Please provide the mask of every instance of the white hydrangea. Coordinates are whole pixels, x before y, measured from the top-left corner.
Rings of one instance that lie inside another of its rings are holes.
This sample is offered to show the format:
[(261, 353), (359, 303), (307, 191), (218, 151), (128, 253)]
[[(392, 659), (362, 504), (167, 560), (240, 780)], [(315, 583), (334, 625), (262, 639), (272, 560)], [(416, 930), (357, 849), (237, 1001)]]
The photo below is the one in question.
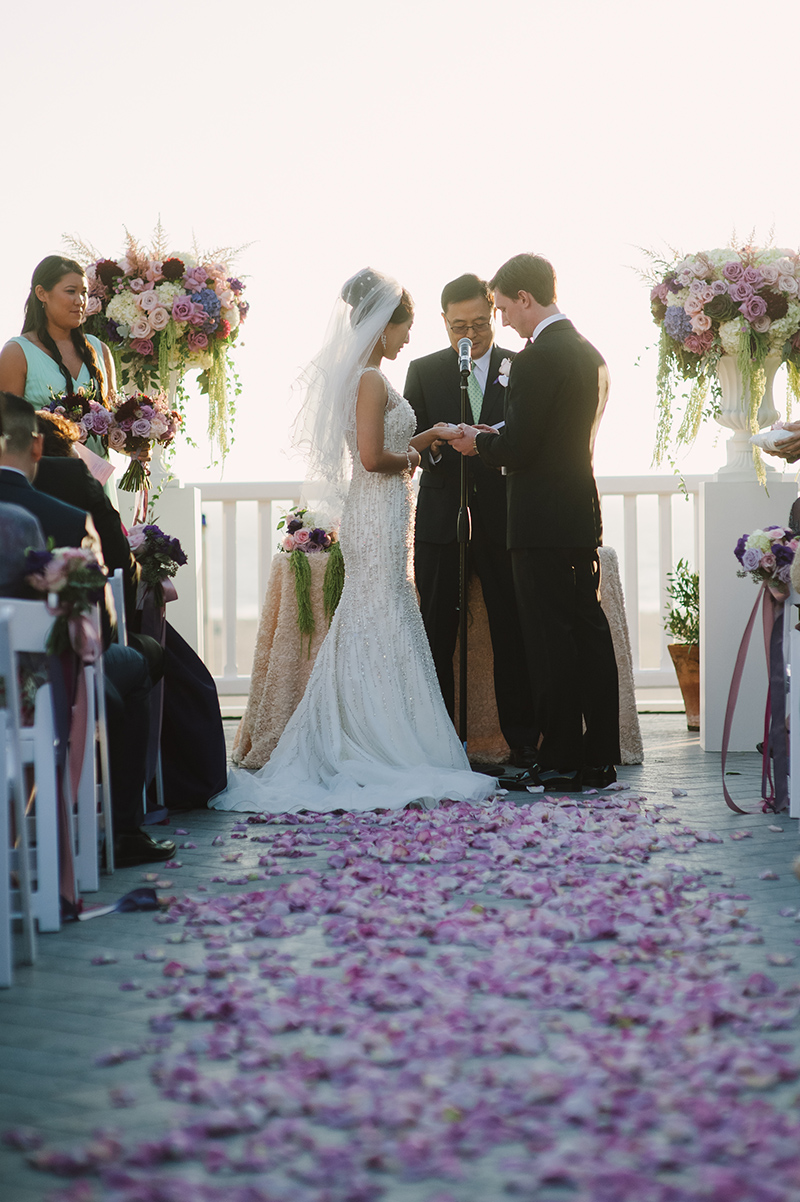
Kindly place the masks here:
[(154, 290), (158, 296), (163, 307), (171, 311), (172, 303), (175, 297), (183, 294), (184, 290), (181, 285), (170, 281), (164, 281), (156, 286)]
[(109, 301), (106, 311), (107, 316), (119, 324), (130, 326), (142, 315), (138, 304), (137, 297), (132, 293), (126, 290), (116, 295)]
[(757, 548), (763, 555), (771, 550), (772, 538), (762, 530), (755, 530), (748, 538), (746, 544), (746, 549)]
[(737, 253), (731, 248), (716, 248), (712, 250), (704, 252), (704, 256), (714, 268), (719, 275), (722, 268), (726, 263), (738, 258)]
[(688, 286), (675, 293), (671, 292), (667, 295), (666, 307), (683, 307), (690, 294)]
[(727, 322), (721, 323), (719, 329), (719, 335), (724, 353), (735, 356), (738, 355), (741, 333), (747, 324), (744, 318), (738, 317)]
[(780, 350), (786, 340), (794, 334), (800, 326), (800, 303), (795, 300), (789, 300), (786, 316), (772, 323), (769, 333), (771, 350)]

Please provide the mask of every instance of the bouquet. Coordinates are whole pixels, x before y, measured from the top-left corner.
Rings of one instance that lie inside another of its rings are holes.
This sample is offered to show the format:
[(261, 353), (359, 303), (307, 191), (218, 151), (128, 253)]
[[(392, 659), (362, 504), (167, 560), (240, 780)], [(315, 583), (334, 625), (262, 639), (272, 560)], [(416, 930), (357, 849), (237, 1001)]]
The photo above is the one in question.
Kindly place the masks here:
[(737, 573), (740, 578), (749, 575), (757, 582), (766, 585), (771, 591), (786, 596), (790, 585), (791, 567), (799, 541), (793, 530), (780, 526), (770, 526), (741, 537), (738, 541), (734, 552), (741, 566)]
[(112, 410), (106, 438), (108, 447), (120, 453), (131, 457), (131, 462), (119, 484), (120, 490), (135, 491), (146, 488), (149, 471), (147, 463), (152, 445), (157, 444), (167, 446), (173, 441), (182, 421), (181, 413), (170, 408), (165, 393), (157, 393), (152, 395), (138, 394), (117, 400)]
[(175, 576), (179, 568), (187, 563), (188, 559), (178, 539), (169, 537), (157, 525), (135, 525), (128, 534), (128, 543), (141, 569), (141, 581), (144, 586), (152, 590), (155, 603), (160, 609), (165, 603), (163, 581)]
[(294, 506), (282, 517), (277, 526), (278, 531), (287, 530), (282, 540), (280, 550), (289, 553), (291, 566), (295, 576), (295, 588), (298, 605), (298, 626), (302, 635), (309, 637), (309, 654), (315, 623), (311, 606), (311, 572), (308, 555), (322, 552), (329, 554), (323, 581), (323, 608), (326, 619), (330, 623), (339, 601), (344, 583), (344, 563), (336, 529), (333, 525), (327, 529), (317, 525), (314, 517), (307, 509)]
[[(719, 388), (714, 372), (722, 354), (735, 357), (749, 396), (751, 418), (755, 419), (765, 388), (764, 364), (768, 355), (777, 355), (787, 364), (791, 394), (800, 401), (800, 253), (787, 249), (759, 248), (750, 245), (698, 252), (669, 263), (652, 258), (653, 267), (648, 276), (652, 315), (661, 332), (657, 381), (659, 419), (655, 459), (660, 462), (670, 443), (675, 381), (694, 381), (676, 438), (677, 443), (691, 444), (703, 419), (719, 412)], [(713, 398), (709, 410), (705, 408), (710, 386)]]
[(167, 391), (173, 371), (179, 383), (187, 370), (198, 369), (200, 390), (209, 397), (209, 436), (217, 441), (223, 456), (228, 448), (228, 419), (233, 417), (233, 407), (228, 397), (229, 354), (250, 307), (244, 297), (245, 286), (228, 265), (237, 252), (228, 248), (204, 255), (195, 248), (194, 253), (173, 252), (159, 223), (150, 249), (145, 249), (129, 234), (124, 254), (118, 259), (100, 257), (93, 249), (74, 239), (67, 240), (72, 250), (82, 261), (91, 260), (86, 268), (89, 291), (86, 312), (86, 330), (105, 341), (113, 352), (120, 380), (145, 392), (155, 387)]
[(56, 617), (49, 633), (46, 648), (49, 654), (58, 655), (72, 647), (85, 662), (92, 662), (99, 656), (101, 649), (95, 628), (84, 616), (103, 598), (107, 573), (104, 565), (99, 562), (94, 552), (83, 548), (64, 547), (50, 550), (28, 550), (25, 563), (25, 580), (35, 591), (45, 594), (48, 610)]
[(50, 402), (46, 410), (64, 417), (76, 424), (79, 430), (78, 442), (85, 443), (89, 435), (94, 435), (105, 442), (111, 420), (111, 414), (108, 408), (96, 399), (96, 387), (92, 384), (88, 387), (81, 387), (74, 393), (56, 393), (50, 388)]

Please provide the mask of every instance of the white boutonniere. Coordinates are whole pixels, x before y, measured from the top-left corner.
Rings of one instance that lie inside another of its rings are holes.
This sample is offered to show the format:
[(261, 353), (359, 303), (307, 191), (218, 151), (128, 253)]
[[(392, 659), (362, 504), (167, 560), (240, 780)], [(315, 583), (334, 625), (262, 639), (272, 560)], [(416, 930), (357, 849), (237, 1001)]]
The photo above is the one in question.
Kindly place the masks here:
[(511, 369), (511, 359), (507, 357), (501, 361), (499, 369), (499, 374), (496, 381), (498, 383), (504, 388), (508, 386), (510, 369)]

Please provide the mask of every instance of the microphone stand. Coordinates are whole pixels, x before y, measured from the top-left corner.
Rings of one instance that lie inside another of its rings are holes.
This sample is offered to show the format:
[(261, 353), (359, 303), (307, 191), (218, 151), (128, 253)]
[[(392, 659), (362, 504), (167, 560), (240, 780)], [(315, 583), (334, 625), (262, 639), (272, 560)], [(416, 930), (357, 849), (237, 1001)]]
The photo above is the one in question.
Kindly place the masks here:
[[(459, 546), (459, 736), (466, 754), (467, 748), (467, 606), (468, 582), (468, 548), (471, 537), (471, 516), (468, 503), (467, 457), (462, 454), (460, 469), (460, 505), (457, 523), (457, 539)], [(467, 384), (470, 370), (462, 370), (460, 380), (461, 422), (467, 424)]]

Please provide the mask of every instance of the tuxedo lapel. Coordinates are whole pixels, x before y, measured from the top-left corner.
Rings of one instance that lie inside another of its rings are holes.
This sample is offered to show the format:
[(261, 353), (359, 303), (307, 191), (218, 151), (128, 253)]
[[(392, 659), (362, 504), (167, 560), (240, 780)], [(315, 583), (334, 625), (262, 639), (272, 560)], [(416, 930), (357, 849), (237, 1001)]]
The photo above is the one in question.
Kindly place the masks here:
[(480, 418), (482, 424), (495, 425), (503, 419), (505, 396), (505, 389), (498, 381), (500, 365), (504, 356), (497, 346), (493, 344)]

